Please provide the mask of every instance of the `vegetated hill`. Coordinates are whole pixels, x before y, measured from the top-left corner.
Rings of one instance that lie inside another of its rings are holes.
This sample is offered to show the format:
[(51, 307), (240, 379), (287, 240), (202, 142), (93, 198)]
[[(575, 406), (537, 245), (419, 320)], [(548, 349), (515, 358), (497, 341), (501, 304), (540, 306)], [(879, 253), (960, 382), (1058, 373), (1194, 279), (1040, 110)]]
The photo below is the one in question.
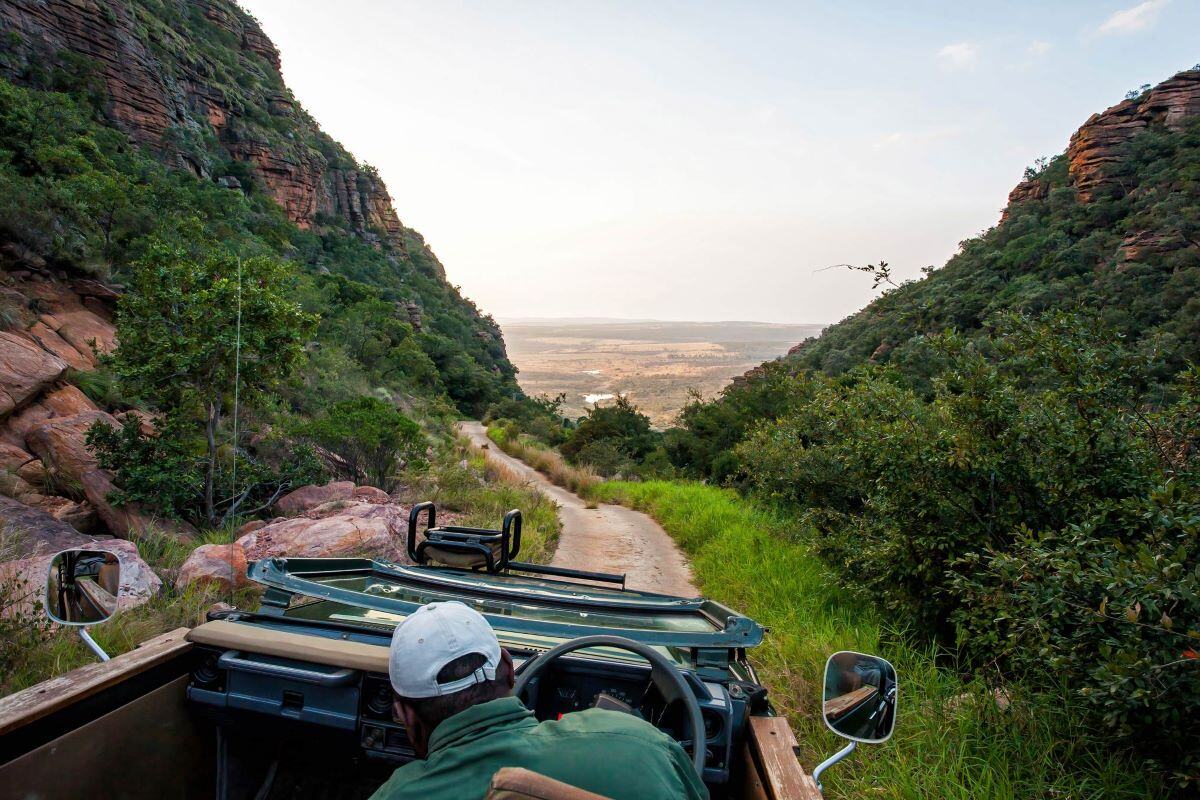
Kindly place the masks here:
[(836, 375), (864, 362), (889, 363), (919, 380), (923, 372), (920, 338), (949, 328), (975, 333), (1002, 312), (1017, 311), (1036, 315), (1051, 310), (1088, 311), (1159, 361), (1160, 378), (1174, 373), (1186, 363), (1200, 361), (1200, 69), (1183, 72), (1092, 117), (1075, 133), (1066, 152), (1028, 170), (1024, 180), (1012, 191), (1000, 222), (983, 234), (962, 243), (960, 252), (926, 277), (888, 292), (855, 314), (794, 348), (788, 357), (794, 364)]
[[(6, 94), (6, 102), (32, 136), (45, 138), (36, 156), (26, 156), (21, 124), (11, 122), (0, 141), (0, 154), (12, 155), (6, 166), (6, 198), (0, 210), (0, 237), (9, 267), (42, 267), (120, 279), (145, 237), (166, 237), (186, 219), (201, 227), (203, 236), (245, 253), (268, 252), (299, 264), (311, 275), (305, 303), (328, 320), (325, 339), (345, 341), (331, 323), (362, 317), (350, 307), (370, 303), (373, 318), (363, 323), (378, 340), (327, 358), (359, 362), (351, 370), (364, 387), (398, 379), (406, 391), (448, 393), (462, 410), (476, 412), (492, 400), (518, 392), (499, 327), (447, 282), (443, 267), (419, 234), (400, 223), (380, 177), (320, 130), (283, 83), (278, 52), (254, 19), (229, 0), (80, 0), (0, 0), (0, 77), (33, 93)], [(407, 335), (409, 352), (389, 370), (363, 360), (373, 347), (394, 350)], [(75, 152), (74, 160), (47, 158), (56, 147)], [(81, 157), (73, 146), (87, 139)]]

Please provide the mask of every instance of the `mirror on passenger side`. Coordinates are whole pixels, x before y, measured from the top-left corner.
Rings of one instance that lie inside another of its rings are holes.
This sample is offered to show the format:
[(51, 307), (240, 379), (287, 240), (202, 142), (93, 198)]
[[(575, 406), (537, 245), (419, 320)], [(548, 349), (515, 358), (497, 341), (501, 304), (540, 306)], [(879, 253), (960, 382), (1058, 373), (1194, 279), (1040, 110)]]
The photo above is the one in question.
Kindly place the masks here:
[(120, 585), (120, 564), (116, 554), (99, 550), (73, 549), (58, 553), (49, 564), (44, 604), (47, 615), (59, 624), (81, 626), (97, 624), (108, 619), (116, 612)]
[(824, 682), (823, 716), (828, 727), (838, 735), (857, 742), (870, 743), (883, 742), (891, 736), (895, 724), (897, 689), (897, 675), (891, 663), (877, 656), (849, 651), (839, 651), (828, 658)]

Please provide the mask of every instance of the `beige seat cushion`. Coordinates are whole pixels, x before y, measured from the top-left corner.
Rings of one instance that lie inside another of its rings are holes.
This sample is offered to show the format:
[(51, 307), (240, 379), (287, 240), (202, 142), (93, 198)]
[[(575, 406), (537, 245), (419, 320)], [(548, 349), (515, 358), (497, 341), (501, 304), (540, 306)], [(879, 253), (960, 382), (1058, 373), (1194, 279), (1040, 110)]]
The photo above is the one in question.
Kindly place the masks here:
[(603, 796), (586, 791), (522, 768), (501, 768), (493, 778), (486, 800), (606, 800)]

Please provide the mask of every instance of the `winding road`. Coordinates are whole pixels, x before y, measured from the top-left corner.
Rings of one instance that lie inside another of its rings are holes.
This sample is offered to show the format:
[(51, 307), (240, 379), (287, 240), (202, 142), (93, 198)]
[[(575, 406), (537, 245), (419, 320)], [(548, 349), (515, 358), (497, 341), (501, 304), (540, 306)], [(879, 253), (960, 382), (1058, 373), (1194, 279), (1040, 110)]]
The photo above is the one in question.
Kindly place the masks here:
[(698, 596), (686, 559), (669, 535), (649, 516), (622, 506), (606, 504), (590, 509), (580, 496), (552, 483), (538, 471), (504, 452), (487, 438), (484, 426), (476, 421), (459, 423), (459, 430), (493, 462), (503, 465), (557, 504), (563, 529), (551, 565), (584, 570), (625, 573), (627, 588), (689, 597)]

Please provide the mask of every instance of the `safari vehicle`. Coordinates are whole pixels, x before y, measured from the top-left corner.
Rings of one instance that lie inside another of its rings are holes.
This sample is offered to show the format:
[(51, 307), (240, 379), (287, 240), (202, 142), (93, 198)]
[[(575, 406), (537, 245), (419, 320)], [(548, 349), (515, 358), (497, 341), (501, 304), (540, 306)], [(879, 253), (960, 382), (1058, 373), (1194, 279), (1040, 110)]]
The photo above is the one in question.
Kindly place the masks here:
[[(856, 742), (886, 740), (895, 719), (895, 672), (885, 660), (860, 654), (836, 653), (827, 664), (825, 709), (830, 728), (853, 741), (809, 775), (796, 760), (796, 741), (784, 718), (777, 716), (747, 655), (766, 635), (758, 623), (711, 599), (666, 596), (629, 589), (623, 576), (520, 563), (521, 515), (510, 511), (499, 530), (437, 526), (433, 504), (420, 504), (410, 514), (406, 551), (416, 566), (363, 558), (273, 558), (250, 563), (247, 576), (264, 588), (259, 609), (214, 612), (199, 627), (167, 633), (107, 662), (93, 664), (0, 700), (0, 797), (354, 798), (366, 798), (414, 754), (402, 725), (392, 718), (387, 651), (394, 626), (423, 603), (456, 598), (483, 613), (518, 664), (517, 692), (541, 720), (598, 705), (641, 716), (684, 745), (714, 798), (793, 800), (820, 797), (819, 772), (854, 749)], [(501, 770), (491, 796), (596, 797), (526, 773)], [(96, 552), (67, 551), (55, 563), (96, 563)], [(865, 716), (847, 733), (838, 730), (847, 713)], [(47, 590), (57, 592), (63, 580), (52, 566)], [(57, 616), (63, 625), (94, 622)], [(847, 710), (838, 706), (839, 696), (851, 692)]]

